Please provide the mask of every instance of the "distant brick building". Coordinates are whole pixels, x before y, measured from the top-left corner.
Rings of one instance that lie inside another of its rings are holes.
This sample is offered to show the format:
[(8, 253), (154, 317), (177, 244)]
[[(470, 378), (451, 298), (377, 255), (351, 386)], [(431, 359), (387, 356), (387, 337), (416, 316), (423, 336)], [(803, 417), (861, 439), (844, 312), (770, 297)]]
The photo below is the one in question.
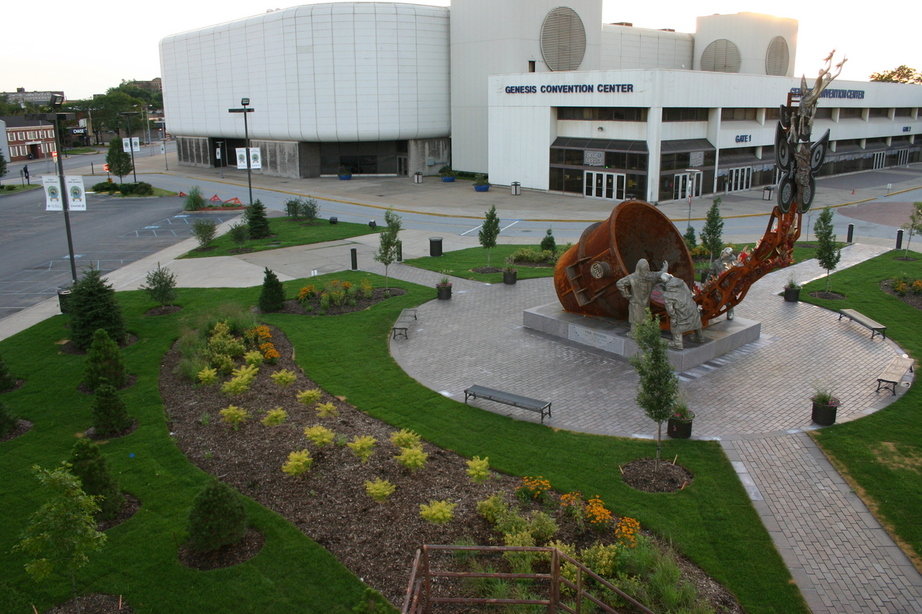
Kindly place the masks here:
[(0, 92), (0, 96), (5, 96), (8, 102), (22, 104), (47, 105), (53, 94), (64, 96), (63, 91), (33, 91), (27, 92), (24, 88), (20, 87), (14, 92)]
[(33, 159), (40, 159), (50, 157), (55, 150), (55, 142), (54, 125), (50, 122), (42, 120), (34, 120), (16, 116), (10, 116), (2, 118), (6, 125), (6, 135), (10, 156), (9, 161), (19, 161)]

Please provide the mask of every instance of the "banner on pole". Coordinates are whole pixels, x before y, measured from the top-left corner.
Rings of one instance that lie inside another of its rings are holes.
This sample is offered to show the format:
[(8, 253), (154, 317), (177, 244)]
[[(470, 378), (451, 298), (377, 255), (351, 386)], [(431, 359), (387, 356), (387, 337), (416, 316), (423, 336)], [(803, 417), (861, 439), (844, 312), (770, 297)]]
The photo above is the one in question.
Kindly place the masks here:
[[(250, 160), (250, 169), (261, 169), (261, 160), (260, 149), (256, 147), (249, 148)], [(236, 148), (237, 168), (243, 170), (247, 169), (246, 148)]]
[(65, 183), (69, 198), (68, 207), (70, 211), (86, 211), (86, 200), (84, 183), (82, 176), (69, 176), (65, 178)]
[(46, 198), (46, 211), (63, 211), (63, 204), (59, 179), (57, 176), (46, 176), (42, 176), (42, 183)]
[(123, 148), (123, 152), (127, 153), (136, 152), (140, 152), (140, 144), (139, 137), (134, 137), (130, 138), (123, 138), (122, 141)]

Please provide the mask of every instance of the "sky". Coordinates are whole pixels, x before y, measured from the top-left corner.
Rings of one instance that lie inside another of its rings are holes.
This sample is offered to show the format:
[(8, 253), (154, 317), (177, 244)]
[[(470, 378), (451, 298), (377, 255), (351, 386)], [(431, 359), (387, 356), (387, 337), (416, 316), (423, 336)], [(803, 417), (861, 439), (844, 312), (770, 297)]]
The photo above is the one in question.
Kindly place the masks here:
[[(0, 37), (0, 91), (14, 91), (21, 86), (27, 91), (63, 90), (69, 100), (88, 98), (118, 85), (122, 80), (148, 80), (160, 76), (159, 41), (165, 36), (310, 2), (287, 3), (283, 0), (159, 0), (152, 2), (102, 0), (90, 3), (67, 0), (45, 0), (39, 10), (28, 2), (7, 2), (3, 10), (4, 33)], [(696, 2), (665, 0), (628, 3), (614, 0), (603, 0), (603, 22), (632, 22), (635, 27), (670, 28), (680, 32), (695, 32), (695, 18), (702, 15), (753, 12), (798, 19), (799, 27), (795, 74), (815, 78), (824, 57), (832, 50), (849, 58), (839, 79), (866, 81), (871, 73), (891, 69), (903, 64), (922, 69), (922, 60), (919, 56), (917, 15), (911, 16), (905, 2), (884, 0), (864, 5), (861, 13), (842, 4), (837, 11), (828, 3), (798, 0), (703, 0)], [(402, 0), (409, 3), (448, 6), (449, 0)]]

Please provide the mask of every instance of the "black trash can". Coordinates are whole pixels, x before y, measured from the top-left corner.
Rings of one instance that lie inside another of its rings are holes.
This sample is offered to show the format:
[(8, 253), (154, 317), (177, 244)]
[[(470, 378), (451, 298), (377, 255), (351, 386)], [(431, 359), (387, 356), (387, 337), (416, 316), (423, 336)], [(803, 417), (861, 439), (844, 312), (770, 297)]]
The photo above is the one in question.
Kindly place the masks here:
[(438, 257), (443, 256), (442, 237), (430, 237), (430, 257)]
[(59, 302), (59, 307), (62, 314), (66, 314), (69, 313), (69, 305), (70, 299), (72, 292), (69, 288), (58, 288), (57, 293), (58, 298)]

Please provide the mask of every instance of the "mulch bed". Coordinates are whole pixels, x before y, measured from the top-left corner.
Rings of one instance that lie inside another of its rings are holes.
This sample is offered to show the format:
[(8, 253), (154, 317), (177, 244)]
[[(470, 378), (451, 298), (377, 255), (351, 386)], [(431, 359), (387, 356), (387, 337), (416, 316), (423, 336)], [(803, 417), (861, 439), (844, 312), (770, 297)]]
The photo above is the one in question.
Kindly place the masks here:
[(103, 532), (121, 524), (132, 517), (141, 507), (141, 503), (139, 499), (130, 493), (123, 492), (124, 502), (118, 513), (113, 519), (97, 522), (97, 530)]
[(690, 485), (694, 477), (687, 469), (682, 466), (663, 459), (657, 463), (656, 459), (648, 458), (633, 461), (622, 466), (621, 470), (624, 481), (631, 487), (641, 491), (658, 493), (673, 492), (684, 489)]
[(809, 294), (811, 297), (828, 300), (844, 300), (848, 296), (835, 292), (816, 291), (818, 292), (810, 292)]
[(916, 309), (922, 310), (922, 294), (914, 294), (911, 292), (906, 292), (905, 295), (901, 296), (893, 290), (893, 280), (886, 280), (880, 283), (880, 289), (890, 295), (898, 298), (908, 305), (912, 306)]
[(44, 614), (131, 614), (135, 611), (119, 596), (102, 594), (90, 594), (81, 596), (47, 610)]
[[(466, 459), (424, 442), (429, 461), (423, 469), (411, 473), (393, 460), (399, 449), (388, 441), (394, 428), (352, 407), (345, 400), (324, 394), (321, 401), (334, 403), (339, 416), (320, 419), (313, 410), (296, 401), (296, 392), (318, 387), (293, 362), (293, 348), (280, 331), (272, 329), (272, 340), (281, 356), (276, 366), (263, 366), (250, 391), (232, 398), (220, 392), (219, 386), (199, 386), (182, 378), (176, 369), (181, 357), (175, 349), (163, 358), (160, 376), (160, 389), (174, 441), (193, 463), (289, 520), (305, 534), (323, 546), (366, 583), (381, 592), (393, 604), (401, 605), (416, 549), (425, 544), (473, 543), (493, 546), (501, 542), (476, 511), (476, 503), (496, 493), (513, 502), (520, 479), (494, 472), (487, 482), (475, 485), (466, 475)], [(378, 441), (374, 454), (367, 463), (361, 463), (344, 444), (319, 448), (304, 438), (303, 429), (319, 423), (334, 431), (342, 444), (356, 436), (371, 435)], [(541, 509), (555, 517), (560, 527), (557, 538), (583, 548), (599, 537), (593, 532), (580, 532), (556, 503), (548, 506), (535, 502), (525, 508)], [(681, 567), (713, 605), (735, 602), (732, 595), (690, 563), (679, 558)], [(437, 527), (421, 518), (419, 505), (434, 500), (447, 500), (457, 504), (452, 522)], [(314, 461), (311, 471), (299, 477), (288, 476), (280, 470), (290, 451), (309, 449)], [(398, 488), (385, 503), (376, 503), (365, 493), (364, 482), (378, 478), (387, 479)], [(252, 418), (235, 430), (221, 421), (218, 411), (232, 404), (247, 410)], [(298, 381), (284, 389), (269, 379), (269, 373), (285, 368), (298, 373)], [(258, 422), (267, 411), (281, 406), (288, 414), (287, 422), (270, 428)], [(235, 563), (229, 554), (215, 563), (223, 565)]]
[(5, 435), (0, 438), (0, 442), (10, 441), (28, 432), (33, 427), (33, 423), (27, 420), (19, 419), (13, 429)]
[(156, 316), (169, 315), (181, 311), (182, 307), (178, 305), (166, 305), (152, 308), (145, 312), (144, 316)]
[(400, 288), (391, 288), (387, 290), (380, 288), (375, 288), (371, 298), (356, 297), (353, 305), (346, 304), (338, 306), (330, 305), (325, 312), (321, 311), (319, 297), (307, 300), (303, 303), (295, 299), (291, 299), (284, 301), (281, 313), (304, 315), (339, 315), (364, 310), (384, 300), (405, 294), (407, 290)]

